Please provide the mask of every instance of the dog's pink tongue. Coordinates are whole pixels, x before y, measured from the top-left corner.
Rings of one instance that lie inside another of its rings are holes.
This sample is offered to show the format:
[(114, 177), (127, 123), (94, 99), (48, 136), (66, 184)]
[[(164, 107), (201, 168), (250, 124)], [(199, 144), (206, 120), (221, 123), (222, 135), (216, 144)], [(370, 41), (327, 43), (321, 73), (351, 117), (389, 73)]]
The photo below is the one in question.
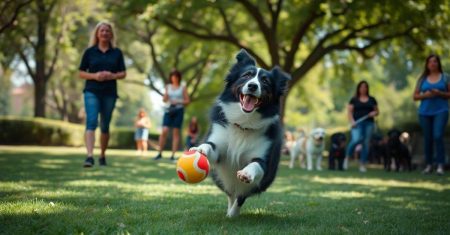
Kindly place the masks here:
[(243, 109), (247, 111), (253, 111), (253, 109), (254, 109), (257, 102), (258, 101), (257, 98), (256, 98), (252, 96), (246, 95), (244, 96), (243, 105)]

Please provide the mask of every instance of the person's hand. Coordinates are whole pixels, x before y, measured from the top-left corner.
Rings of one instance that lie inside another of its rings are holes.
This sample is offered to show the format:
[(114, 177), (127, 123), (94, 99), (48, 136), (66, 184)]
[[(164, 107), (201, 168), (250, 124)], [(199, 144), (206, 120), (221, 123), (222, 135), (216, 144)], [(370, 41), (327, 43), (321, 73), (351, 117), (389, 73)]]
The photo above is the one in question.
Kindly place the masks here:
[(352, 119), (350, 123), (352, 128), (356, 127), (356, 122), (353, 120)]
[(443, 93), (439, 90), (437, 89), (432, 89), (431, 92), (432, 95), (433, 93), (433, 96), (439, 96)]
[(114, 78), (114, 74), (108, 71), (103, 71), (104, 77), (105, 75), (105, 80), (113, 80)]
[(435, 96), (436, 96), (435, 91), (433, 94), (433, 91), (427, 90), (429, 91), (425, 91), (423, 94), (423, 97), (426, 98), (431, 98)]
[(100, 82), (105, 80), (105, 76), (103, 72), (99, 72), (95, 73), (95, 80), (100, 81)]
[(377, 113), (376, 111), (371, 111), (369, 114), (370, 117), (375, 117)]

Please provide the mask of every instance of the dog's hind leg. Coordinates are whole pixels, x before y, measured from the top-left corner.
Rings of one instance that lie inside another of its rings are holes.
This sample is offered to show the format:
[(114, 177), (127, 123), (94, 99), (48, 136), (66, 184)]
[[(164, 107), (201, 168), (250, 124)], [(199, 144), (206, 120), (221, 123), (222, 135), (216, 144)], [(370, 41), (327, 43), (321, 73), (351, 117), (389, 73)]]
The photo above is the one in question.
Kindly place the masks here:
[(234, 201), (231, 207), (228, 211), (227, 213), (227, 217), (235, 217), (239, 215), (240, 213), (240, 209), (244, 203), (246, 199), (246, 197), (238, 196)]
[(234, 196), (235, 195), (228, 195), (227, 198), (228, 198), (228, 202), (227, 215), (228, 215), (236, 199)]

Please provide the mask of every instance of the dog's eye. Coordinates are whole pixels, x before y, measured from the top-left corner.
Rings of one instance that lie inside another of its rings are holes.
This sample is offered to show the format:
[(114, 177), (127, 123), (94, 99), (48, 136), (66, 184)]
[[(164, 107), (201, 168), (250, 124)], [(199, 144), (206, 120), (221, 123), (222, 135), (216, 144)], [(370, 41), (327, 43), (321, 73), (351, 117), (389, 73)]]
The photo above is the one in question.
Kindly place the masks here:
[(251, 72), (246, 72), (248, 73), (245, 73), (241, 76), (246, 79), (247, 79), (251, 77), (252, 76)]
[(265, 85), (270, 85), (270, 82), (267, 77), (262, 77), (261, 82)]

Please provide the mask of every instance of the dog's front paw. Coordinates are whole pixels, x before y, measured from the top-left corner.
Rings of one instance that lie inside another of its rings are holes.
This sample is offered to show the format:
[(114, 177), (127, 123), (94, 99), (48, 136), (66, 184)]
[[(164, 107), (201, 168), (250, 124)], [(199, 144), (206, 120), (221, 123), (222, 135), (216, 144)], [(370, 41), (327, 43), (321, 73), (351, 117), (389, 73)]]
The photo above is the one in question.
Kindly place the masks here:
[(202, 144), (197, 147), (193, 147), (188, 150), (193, 150), (203, 154), (207, 157), (209, 161), (216, 162), (217, 162), (218, 155), (216, 151), (214, 151), (213, 147), (209, 144)]
[(209, 158), (212, 157), (213, 150), (211, 146), (212, 145), (206, 144), (202, 144), (197, 147), (193, 147), (188, 150), (195, 151), (196, 151), (201, 153), (205, 155)]
[(246, 183), (248, 184), (253, 182), (254, 178), (255, 177), (253, 177), (249, 174), (243, 170), (241, 170), (237, 172), (237, 177), (241, 182)]

